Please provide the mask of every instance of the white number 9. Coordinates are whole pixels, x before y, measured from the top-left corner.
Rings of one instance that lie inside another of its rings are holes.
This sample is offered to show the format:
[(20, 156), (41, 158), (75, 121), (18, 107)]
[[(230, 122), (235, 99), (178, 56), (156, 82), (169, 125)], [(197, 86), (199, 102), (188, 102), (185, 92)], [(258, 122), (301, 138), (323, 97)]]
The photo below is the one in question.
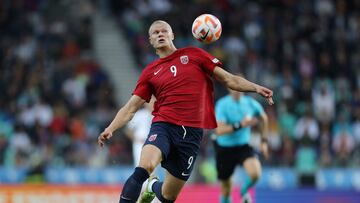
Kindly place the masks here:
[(191, 166), (193, 162), (193, 156), (190, 156), (188, 160), (188, 165), (187, 169), (189, 169)]
[(175, 65), (172, 65), (170, 68), (171, 73), (173, 73), (174, 77), (175, 77), (177, 73), (177, 69)]

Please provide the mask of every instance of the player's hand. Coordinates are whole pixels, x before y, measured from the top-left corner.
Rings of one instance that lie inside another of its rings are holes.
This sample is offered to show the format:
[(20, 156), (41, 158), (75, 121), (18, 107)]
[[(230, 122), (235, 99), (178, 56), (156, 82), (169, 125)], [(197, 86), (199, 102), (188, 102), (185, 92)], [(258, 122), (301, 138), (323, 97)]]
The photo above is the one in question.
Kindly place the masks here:
[(105, 141), (110, 139), (112, 136), (112, 131), (110, 131), (110, 130), (106, 128), (98, 137), (98, 145), (101, 147), (103, 147), (105, 143)]
[(268, 143), (263, 141), (261, 141), (260, 146), (260, 150), (263, 155), (266, 161), (267, 160), (269, 159), (269, 154)]
[(242, 121), (241, 119), (241, 123), (240, 121), (242, 127), (249, 127), (254, 126), (258, 123), (258, 119), (254, 117), (245, 117)]
[(256, 92), (265, 98), (266, 98), (267, 101), (269, 105), (273, 105), (274, 103), (272, 96), (273, 96), (273, 91), (265, 87), (258, 85), (256, 87)]

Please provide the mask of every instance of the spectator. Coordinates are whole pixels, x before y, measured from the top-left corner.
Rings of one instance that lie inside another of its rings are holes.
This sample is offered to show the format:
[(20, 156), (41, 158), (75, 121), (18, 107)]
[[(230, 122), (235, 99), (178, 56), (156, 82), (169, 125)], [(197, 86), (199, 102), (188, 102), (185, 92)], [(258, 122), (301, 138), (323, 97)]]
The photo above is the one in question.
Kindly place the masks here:
[[(112, 114), (104, 115), (112, 109), (114, 104), (112, 88), (107, 76), (101, 71), (101, 67), (93, 58), (93, 52), (91, 31), (93, 6), (92, 1), (70, 2), (60, 5), (56, 2), (34, 1), (30, 2), (23, 0), (14, 2), (10, 1), (0, 7), (0, 97), (5, 99), (0, 101), (0, 153), (1, 163), (11, 166), (43, 167), (62, 164), (81, 165), (85, 166), (91, 162), (85, 159), (96, 142), (92, 142), (91, 132), (96, 132), (96, 126), (102, 126)], [(94, 119), (95, 124), (86, 120), (87, 111), (106, 109), (101, 118)], [(106, 92), (107, 103), (100, 102), (98, 98), (105, 98), (102, 92)], [(75, 154), (64, 154), (64, 150)], [(87, 99), (89, 91), (93, 96)], [(96, 162), (104, 165), (106, 162)], [(77, 13), (72, 13), (75, 9)]]
[(318, 86), (313, 89), (312, 97), (313, 99), (313, 108), (316, 119), (321, 123), (329, 123), (334, 119), (335, 115), (335, 93), (333, 89), (331, 88), (330, 83), (328, 80), (320, 80)]
[(331, 166), (331, 157), (332, 159), (331, 152), (331, 132), (330, 127), (328, 123), (323, 123), (321, 124), (320, 137), (320, 148), (319, 152), (320, 156), (320, 165), (324, 167), (328, 167)]
[(128, 123), (127, 128), (126, 134), (132, 142), (133, 159), (133, 163), (135, 167), (139, 165), (140, 159), (141, 151), (147, 137), (150, 129), (153, 116), (152, 117), (153, 106), (156, 98), (152, 98), (152, 99), (149, 103), (145, 103), (143, 108), (137, 111), (131, 121)]
[(319, 136), (319, 128), (318, 123), (314, 117), (313, 117), (311, 112), (310, 109), (306, 109), (304, 115), (298, 119), (298, 120), (295, 127), (295, 138), (298, 140), (305, 139), (309, 139), (312, 141), (317, 141), (317, 140)]

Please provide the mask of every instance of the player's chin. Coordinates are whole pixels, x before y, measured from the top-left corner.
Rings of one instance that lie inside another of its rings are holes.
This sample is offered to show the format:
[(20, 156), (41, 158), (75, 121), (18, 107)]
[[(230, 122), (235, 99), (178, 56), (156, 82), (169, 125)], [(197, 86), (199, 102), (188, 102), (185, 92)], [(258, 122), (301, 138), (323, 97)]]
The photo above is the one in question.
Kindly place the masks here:
[(157, 49), (163, 48), (168, 46), (168, 44), (164, 42), (162, 43), (157, 43), (155, 46), (156, 50)]

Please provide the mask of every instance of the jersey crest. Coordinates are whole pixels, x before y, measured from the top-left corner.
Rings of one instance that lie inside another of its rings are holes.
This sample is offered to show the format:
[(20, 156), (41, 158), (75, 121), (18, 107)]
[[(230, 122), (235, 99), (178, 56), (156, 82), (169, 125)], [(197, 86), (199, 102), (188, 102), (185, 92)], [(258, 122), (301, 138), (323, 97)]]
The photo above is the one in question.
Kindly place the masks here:
[(151, 142), (155, 140), (156, 140), (157, 136), (157, 134), (154, 134), (152, 135), (147, 139)]
[(187, 55), (184, 55), (180, 57), (180, 60), (182, 64), (187, 64), (189, 61), (189, 59)]

